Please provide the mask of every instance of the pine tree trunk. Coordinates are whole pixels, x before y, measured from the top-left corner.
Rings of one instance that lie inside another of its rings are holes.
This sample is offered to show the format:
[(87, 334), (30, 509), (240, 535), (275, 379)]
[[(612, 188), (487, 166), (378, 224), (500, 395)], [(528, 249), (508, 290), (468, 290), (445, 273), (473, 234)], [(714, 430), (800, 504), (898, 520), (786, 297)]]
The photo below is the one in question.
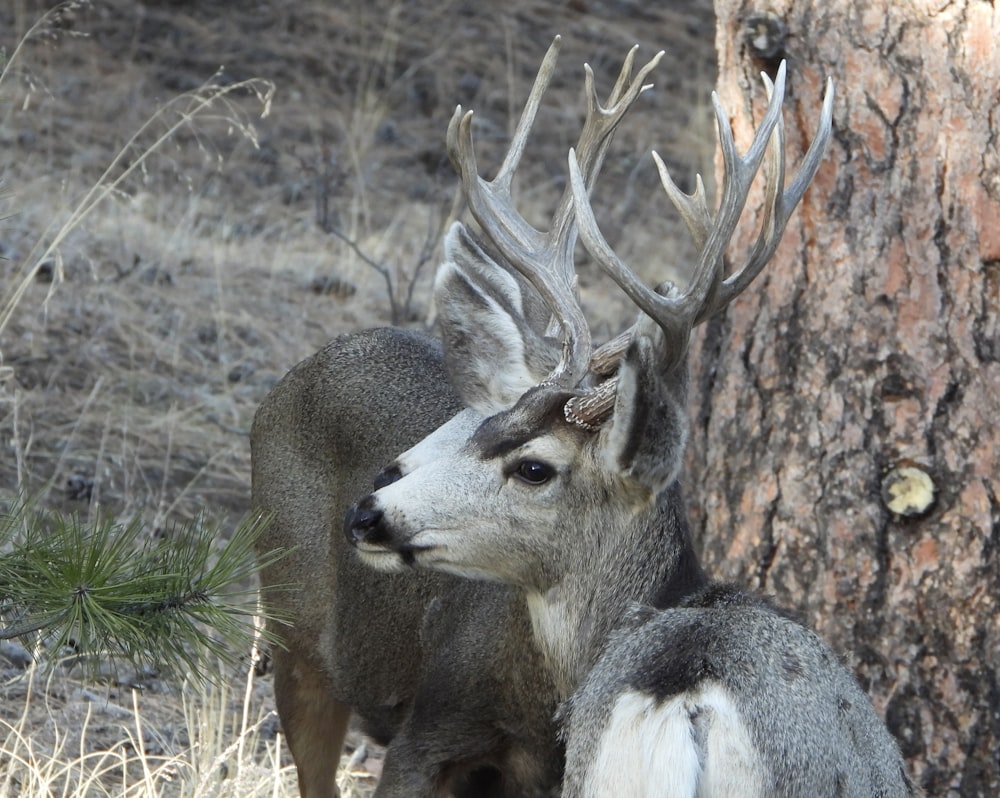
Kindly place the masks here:
[[(1000, 8), (986, 1), (774, 0), (764, 4), (717, 0), (720, 99), (730, 113), (743, 150), (766, 102), (758, 72), (773, 72), (780, 57), (788, 58), (789, 84), (785, 118), (790, 158), (799, 159), (815, 126), (826, 76), (836, 81), (834, 136), (827, 158), (772, 263), (723, 318), (711, 322), (698, 334), (692, 359), (694, 428), (687, 489), (708, 568), (716, 575), (761, 589), (802, 614), (849, 662), (900, 743), (914, 779), (931, 796), (1000, 796), (1000, 482)], [(749, 227), (729, 251), (734, 263), (753, 241)]]

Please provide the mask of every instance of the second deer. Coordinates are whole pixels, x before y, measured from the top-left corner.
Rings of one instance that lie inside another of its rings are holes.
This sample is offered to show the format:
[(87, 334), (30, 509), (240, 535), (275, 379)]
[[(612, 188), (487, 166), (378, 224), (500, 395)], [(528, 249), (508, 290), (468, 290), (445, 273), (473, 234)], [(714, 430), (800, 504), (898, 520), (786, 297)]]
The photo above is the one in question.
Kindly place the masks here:
[[(783, 682), (781, 672), (754, 684), (727, 679), (724, 667), (767, 669), (774, 655), (767, 638), (786, 622), (754, 604), (709, 586), (691, 542), (677, 480), (687, 434), (687, 344), (693, 326), (725, 308), (770, 259), (791, 213), (817, 168), (830, 133), (832, 96), (827, 91), (817, 135), (797, 175), (785, 189), (781, 118), (785, 68), (778, 71), (766, 115), (746, 155), (737, 155), (726, 116), (715, 100), (725, 168), (720, 210), (710, 213), (700, 184), (692, 197), (679, 191), (657, 158), (664, 189), (681, 212), (701, 251), (688, 289), (647, 288), (604, 242), (587, 199), (614, 129), (639, 94), (656, 58), (631, 78), (631, 53), (605, 108), (587, 71), (588, 114), (578, 145), (570, 155), (570, 183), (545, 234), (515, 212), (509, 188), (554, 62), (557, 42), (546, 57), (499, 175), (489, 183), (480, 179), (473, 150), (471, 115), (455, 111), (447, 146), (488, 246), (458, 224), (450, 231), (434, 289), (444, 353), (423, 335), (387, 329), (341, 338), (288, 374), (259, 409), (252, 434), (255, 502), (275, 518), (263, 549), (294, 545), (294, 553), (263, 575), (267, 584), (301, 583), (275, 607), (293, 621), (275, 658), (276, 698), (305, 798), (336, 795), (333, 773), (348, 716), (355, 712), (369, 732), (390, 743), (377, 796), (544, 796), (559, 790), (563, 760), (553, 716), (563, 701), (569, 757), (565, 795), (905, 795), (900, 754), (870, 705), (832, 655), (813, 668), (821, 643), (805, 632), (783, 638), (800, 680)], [(637, 323), (616, 340), (594, 351), (576, 294), (573, 257), (578, 228), (587, 250), (641, 310)], [(670, 773), (677, 753), (695, 764), (688, 775), (626, 789), (614, 739), (623, 727), (667, 730), (639, 743)], [(685, 680), (639, 680), (675, 654), (674, 619), (697, 610), (714, 633), (703, 639), (718, 668), (692, 672), (683, 657)], [(727, 277), (723, 255), (764, 157), (768, 156), (764, 229), (745, 263)], [(791, 745), (817, 717), (831, 767), (811, 773), (797, 763), (815, 750)], [(821, 711), (797, 717), (788, 692), (804, 693), (807, 707), (853, 706), (834, 726)], [(337, 518), (372, 479), (376, 490), (351, 508), (341, 535)], [(858, 767), (869, 776), (817, 781)], [(685, 743), (658, 751), (664, 733)], [(407, 449), (379, 473), (376, 467)]]

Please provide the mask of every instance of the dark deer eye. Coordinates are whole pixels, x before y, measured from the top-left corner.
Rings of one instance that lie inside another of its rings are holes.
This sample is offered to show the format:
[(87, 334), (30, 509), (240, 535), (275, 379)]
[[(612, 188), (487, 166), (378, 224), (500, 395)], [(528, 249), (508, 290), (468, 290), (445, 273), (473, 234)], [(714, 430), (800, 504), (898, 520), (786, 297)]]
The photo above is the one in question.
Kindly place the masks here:
[(516, 476), (522, 481), (531, 485), (540, 485), (550, 480), (554, 474), (554, 470), (551, 466), (538, 461), (526, 460), (519, 463), (515, 471)]

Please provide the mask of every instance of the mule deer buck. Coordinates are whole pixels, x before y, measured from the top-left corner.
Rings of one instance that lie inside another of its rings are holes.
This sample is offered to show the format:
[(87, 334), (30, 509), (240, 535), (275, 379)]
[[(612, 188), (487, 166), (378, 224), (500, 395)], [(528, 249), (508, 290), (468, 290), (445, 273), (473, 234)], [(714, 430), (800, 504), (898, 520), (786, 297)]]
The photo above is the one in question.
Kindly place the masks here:
[[(736, 155), (729, 124), (715, 102), (727, 173), (720, 212), (710, 214), (701, 186), (691, 198), (678, 191), (658, 161), (666, 192), (679, 208), (702, 251), (688, 290), (648, 289), (610, 252), (593, 223), (585, 244), (643, 312), (633, 329), (595, 351), (573, 287), (577, 217), (590, 217), (587, 197), (615, 128), (639, 95), (657, 56), (632, 77), (632, 50), (604, 107), (587, 70), (588, 114), (570, 164), (572, 178), (544, 235), (514, 212), (510, 185), (557, 55), (558, 39), (545, 57), (501, 170), (489, 184), (479, 177), (472, 142), (471, 115), (457, 110), (448, 130), (448, 152), (460, 172), (471, 211), (494, 252), (458, 223), (449, 232), (434, 289), (443, 346), (428, 335), (386, 328), (341, 337), (291, 371), (261, 405), (252, 430), (254, 502), (274, 518), (261, 549), (291, 548), (291, 554), (263, 573), (264, 584), (302, 586), (272, 595), (273, 607), (291, 620), (274, 655), (276, 700), (305, 798), (337, 795), (334, 775), (348, 719), (353, 711), (369, 734), (389, 745), (377, 796), (544, 796), (558, 791), (564, 763), (553, 714), (580, 686), (634, 603), (666, 610), (690, 599), (708, 584), (692, 546), (676, 479), (687, 433), (686, 345), (692, 326), (721, 310), (749, 283), (773, 253), (789, 216), (818, 166), (831, 128), (829, 91), (817, 135), (798, 175), (785, 190), (780, 116), (785, 72), (780, 69), (767, 113), (746, 156)], [(769, 143), (768, 213), (759, 241), (744, 267), (724, 278), (723, 253)], [(869, 705), (858, 738), (891, 741)], [(571, 751), (584, 710), (568, 710)], [(898, 753), (878, 765), (898, 769)], [(348, 509), (374, 483), (375, 491)]]

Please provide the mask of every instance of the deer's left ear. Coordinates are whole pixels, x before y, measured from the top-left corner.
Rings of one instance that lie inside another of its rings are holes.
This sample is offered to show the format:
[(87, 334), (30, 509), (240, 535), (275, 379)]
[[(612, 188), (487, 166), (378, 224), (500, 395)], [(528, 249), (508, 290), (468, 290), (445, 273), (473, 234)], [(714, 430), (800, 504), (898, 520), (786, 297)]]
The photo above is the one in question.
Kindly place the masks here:
[(460, 223), (455, 223), (447, 233), (444, 244), (444, 258), (435, 277), (434, 296), (450, 381), (466, 405), (485, 416), (511, 407), (526, 390), (545, 379), (555, 362), (557, 350), (539, 329), (545, 323), (538, 319), (538, 302), (526, 297), (524, 283), (495, 262)]
[(689, 429), (687, 410), (688, 379), (686, 358), (668, 352), (664, 336), (658, 325), (644, 315), (635, 327), (632, 342), (619, 367), (618, 384), (613, 414), (601, 429), (599, 443), (608, 468), (637, 482), (656, 496), (676, 479), (680, 470)]

